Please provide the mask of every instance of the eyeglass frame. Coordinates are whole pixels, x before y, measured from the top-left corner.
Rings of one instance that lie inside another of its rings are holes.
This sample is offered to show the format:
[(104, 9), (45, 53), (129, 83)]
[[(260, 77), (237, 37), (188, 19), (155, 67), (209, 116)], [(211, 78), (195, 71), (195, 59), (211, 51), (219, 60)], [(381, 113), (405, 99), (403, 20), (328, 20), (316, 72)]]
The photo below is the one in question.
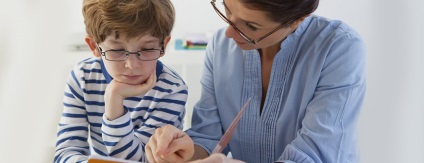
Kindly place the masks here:
[(256, 44), (260, 41), (264, 39), (274, 33), (286, 26), (286, 24), (283, 24), (279, 26), (270, 32), (266, 34), (261, 37), (260, 36), (257, 40), (253, 39), (252, 39), (245, 34), (232, 22), (224, 15), (219, 10), (216, 6), (216, 0), (211, 0), (211, 2), (210, 2), (212, 5), (217, 14), (227, 23), (234, 28), (235, 32), (236, 30), (240, 36), (248, 42), (252, 44)]
[[(130, 54), (136, 54), (138, 59), (140, 59), (142, 61), (151, 61), (159, 59), (164, 53), (164, 49), (163, 44), (160, 49), (146, 49), (149, 50), (159, 50), (160, 54), (157, 58), (153, 59), (145, 60), (146, 59), (142, 59), (139, 57), (143, 54), (140, 53), (147, 50), (142, 50), (134, 52), (130, 52), (126, 50), (109, 50), (103, 51), (103, 49), (96, 43), (98, 49), (102, 57), (103, 56), (104, 56), (106, 60), (111, 61), (117, 62), (126, 61), (129, 57)], [(109, 51), (121, 51), (126, 52), (125, 55), (126, 56), (124, 60), (111, 60), (106, 57), (106, 52), (108, 52)]]

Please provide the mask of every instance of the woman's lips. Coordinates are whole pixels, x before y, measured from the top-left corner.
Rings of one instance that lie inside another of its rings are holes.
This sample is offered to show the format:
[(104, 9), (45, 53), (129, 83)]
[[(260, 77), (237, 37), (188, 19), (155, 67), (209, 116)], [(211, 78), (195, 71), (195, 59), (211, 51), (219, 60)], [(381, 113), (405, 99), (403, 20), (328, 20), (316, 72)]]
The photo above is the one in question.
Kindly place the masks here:
[(234, 40), (237, 44), (242, 45), (247, 43), (245, 42), (241, 42)]

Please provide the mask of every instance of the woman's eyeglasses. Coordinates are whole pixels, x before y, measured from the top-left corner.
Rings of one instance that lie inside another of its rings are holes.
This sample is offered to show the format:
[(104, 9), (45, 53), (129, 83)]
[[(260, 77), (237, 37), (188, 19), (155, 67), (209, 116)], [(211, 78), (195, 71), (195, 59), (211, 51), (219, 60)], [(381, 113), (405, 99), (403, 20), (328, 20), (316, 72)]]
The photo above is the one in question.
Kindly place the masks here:
[(222, 4), (217, 4), (223, 6), (217, 6), (216, 1), (217, 0), (212, 0), (211, 3), (217, 14), (227, 23), (234, 28), (234, 30), (238, 32), (240, 36), (248, 42), (252, 44), (255, 44), (269, 36), (285, 26), (284, 24), (280, 26), (268, 33), (257, 39), (253, 39), (249, 37), (245, 34), (232, 22), (221, 12), (219, 8), (223, 8), (226, 7), (223, 1), (222, 0)]

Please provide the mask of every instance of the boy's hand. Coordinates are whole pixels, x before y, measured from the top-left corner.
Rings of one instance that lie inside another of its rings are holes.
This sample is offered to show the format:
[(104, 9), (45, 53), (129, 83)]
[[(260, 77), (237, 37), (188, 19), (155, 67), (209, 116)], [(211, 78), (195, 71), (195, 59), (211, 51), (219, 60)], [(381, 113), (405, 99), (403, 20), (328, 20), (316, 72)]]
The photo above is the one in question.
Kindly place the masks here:
[(137, 96), (140, 95), (144, 94), (154, 87), (157, 79), (156, 75), (156, 71), (154, 70), (149, 77), (145, 83), (141, 83), (136, 85), (132, 85), (120, 82), (116, 80), (112, 80), (110, 84), (108, 86), (106, 90), (107, 91), (111, 90), (111, 93), (116, 94), (120, 96), (124, 99), (127, 97)]
[(179, 163), (186, 162), (193, 157), (194, 151), (194, 145), (192, 139), (183, 131), (171, 125), (166, 125), (162, 127), (157, 129), (156, 129), (155, 133), (150, 137), (149, 141), (146, 146), (146, 155), (149, 163), (166, 163), (173, 162)]
[(125, 98), (134, 96), (143, 95), (153, 88), (155, 86), (156, 82), (156, 71), (154, 70), (151, 74), (150, 76), (145, 83), (141, 83), (136, 85), (132, 85), (120, 82), (116, 80), (115, 79), (110, 82), (106, 89), (104, 97), (105, 105), (105, 115), (109, 120), (113, 120), (118, 118), (125, 114), (125, 112), (123, 106), (123, 101)]

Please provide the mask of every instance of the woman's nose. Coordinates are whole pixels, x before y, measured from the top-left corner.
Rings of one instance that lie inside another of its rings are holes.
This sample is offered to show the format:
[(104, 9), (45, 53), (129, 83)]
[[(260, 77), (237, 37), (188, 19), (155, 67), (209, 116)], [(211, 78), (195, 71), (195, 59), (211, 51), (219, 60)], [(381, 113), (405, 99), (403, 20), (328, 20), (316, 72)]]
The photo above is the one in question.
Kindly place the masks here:
[(226, 30), (225, 35), (229, 38), (233, 38), (237, 36), (238, 34), (236, 30), (230, 25), (229, 25)]

